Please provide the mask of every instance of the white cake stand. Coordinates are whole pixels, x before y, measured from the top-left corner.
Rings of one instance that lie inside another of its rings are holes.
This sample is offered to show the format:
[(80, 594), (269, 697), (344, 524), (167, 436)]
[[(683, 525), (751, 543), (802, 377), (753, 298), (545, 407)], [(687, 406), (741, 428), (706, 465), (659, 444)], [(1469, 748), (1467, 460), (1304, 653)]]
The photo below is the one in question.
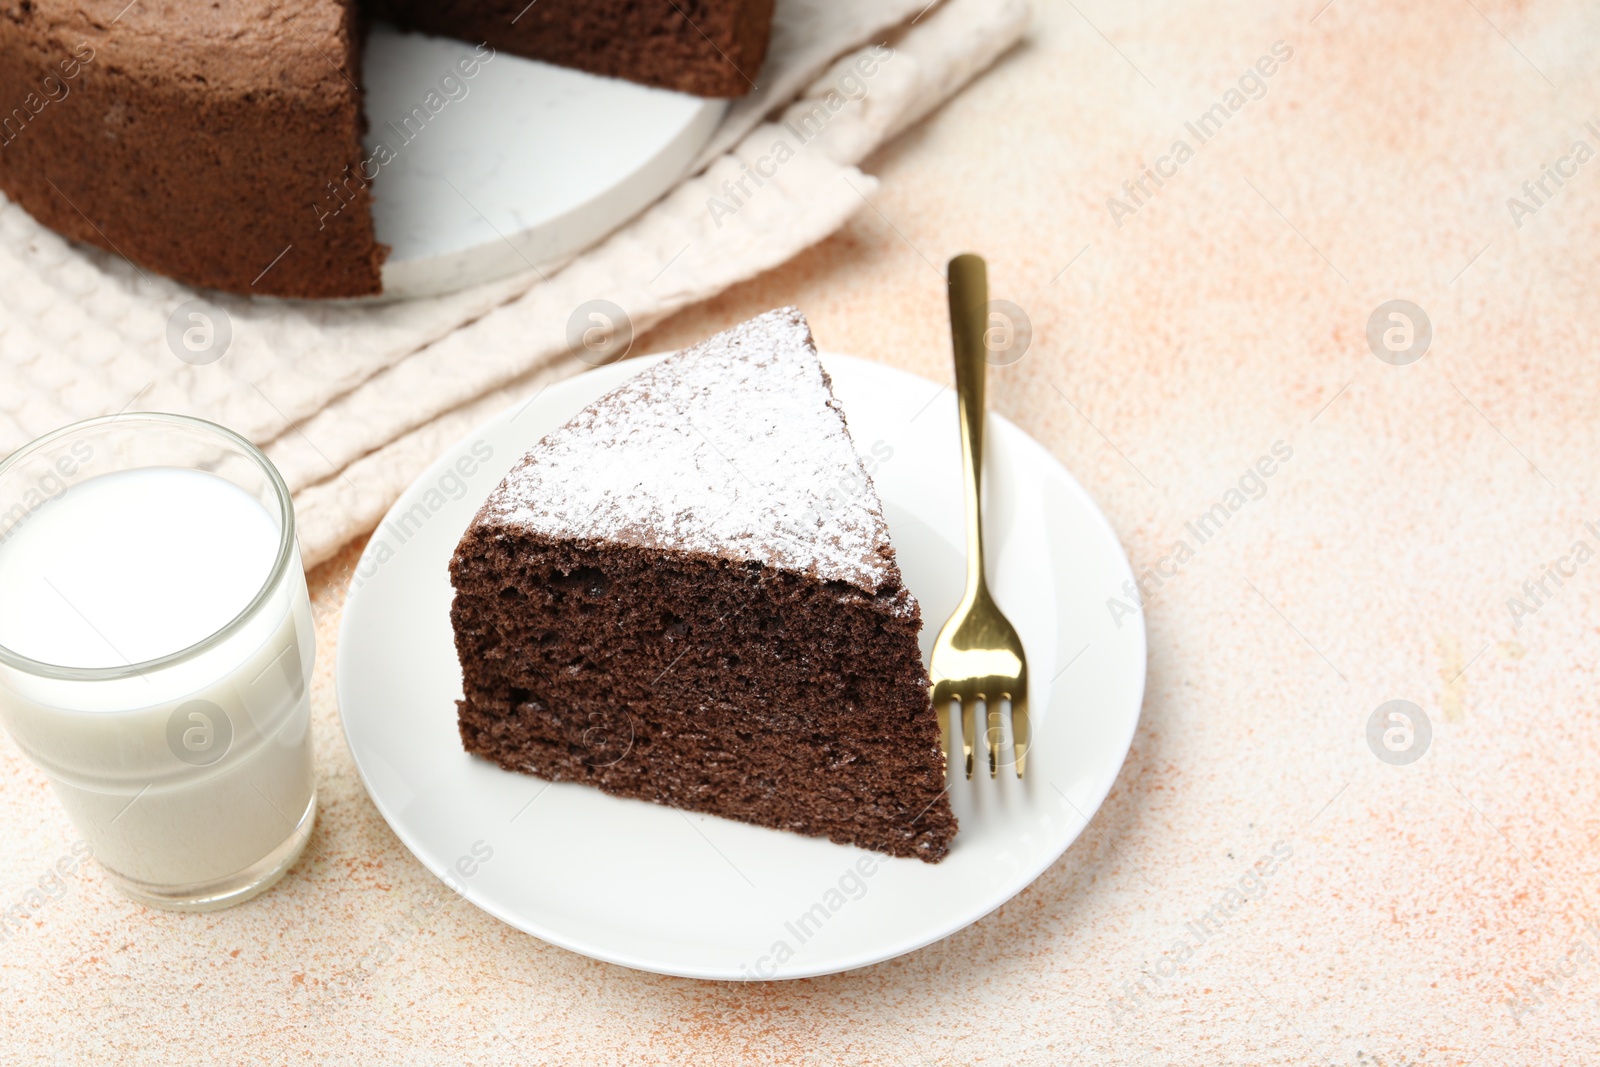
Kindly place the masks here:
[(364, 57), (368, 130), (363, 140), (370, 163), (377, 239), (392, 248), (382, 273), (385, 300), (437, 295), (563, 260), (607, 234), (664, 194), (679, 180), (719, 124), (727, 104), (569, 70), (456, 41), (408, 33), (380, 23), (371, 29)]

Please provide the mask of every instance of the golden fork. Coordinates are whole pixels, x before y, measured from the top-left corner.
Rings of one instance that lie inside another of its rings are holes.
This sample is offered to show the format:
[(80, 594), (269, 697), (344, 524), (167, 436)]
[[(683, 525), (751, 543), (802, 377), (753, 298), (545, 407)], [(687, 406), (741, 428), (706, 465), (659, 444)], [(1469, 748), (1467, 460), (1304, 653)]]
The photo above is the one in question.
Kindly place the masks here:
[(1021, 779), (1031, 736), (1027, 708), (1027, 669), (1023, 646), (1016, 630), (991, 599), (985, 576), (981, 490), (985, 431), (988, 306), (986, 267), (982, 257), (966, 253), (951, 260), (948, 270), (949, 298), (958, 409), (964, 463), (968, 551), (966, 588), (962, 601), (938, 635), (931, 658), (932, 694), (947, 762), (950, 754), (950, 702), (959, 701), (962, 711), (962, 741), (967, 779), (973, 777), (976, 704), (982, 699), (987, 711), (986, 743), (991, 778), (997, 778), (1002, 737), (1002, 698), (1010, 699), (1016, 774)]

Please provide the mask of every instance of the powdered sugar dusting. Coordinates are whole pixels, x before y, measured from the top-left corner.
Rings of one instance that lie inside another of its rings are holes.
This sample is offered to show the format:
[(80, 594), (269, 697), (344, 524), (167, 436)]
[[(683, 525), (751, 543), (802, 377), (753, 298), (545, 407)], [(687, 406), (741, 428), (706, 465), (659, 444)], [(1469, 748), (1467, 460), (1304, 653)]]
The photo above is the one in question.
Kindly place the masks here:
[(614, 541), (645, 547), (676, 549), (802, 571), (822, 581), (843, 581), (869, 592), (898, 579), (879, 500), (855, 450), (818, 358), (804, 317), (796, 308), (774, 310), (665, 359), (591, 405), (532, 449), (488, 499), (477, 520), (557, 537)]

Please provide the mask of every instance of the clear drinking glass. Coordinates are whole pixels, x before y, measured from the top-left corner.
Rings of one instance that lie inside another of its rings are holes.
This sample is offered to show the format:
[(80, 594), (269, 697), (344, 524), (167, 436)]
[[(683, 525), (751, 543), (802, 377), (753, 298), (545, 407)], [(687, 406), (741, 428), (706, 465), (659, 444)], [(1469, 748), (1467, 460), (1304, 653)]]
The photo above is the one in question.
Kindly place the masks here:
[(309, 684), (316, 644), (288, 488), (268, 459), (242, 436), (205, 421), (167, 414), (128, 414), (80, 422), (31, 443), (0, 463), (0, 547), (67, 493), (97, 476), (156, 468), (206, 472), (231, 482), (262, 505), (277, 527), (277, 547), (265, 584), (234, 618), (199, 642), (141, 662), (103, 667), (72, 667), (36, 661), (0, 644), (0, 718), (22, 750), (47, 774), (70, 817), (118, 888), (141, 903), (180, 910), (210, 910), (246, 900), (272, 885), (298, 858), (314, 826), (316, 801), (309, 722)]

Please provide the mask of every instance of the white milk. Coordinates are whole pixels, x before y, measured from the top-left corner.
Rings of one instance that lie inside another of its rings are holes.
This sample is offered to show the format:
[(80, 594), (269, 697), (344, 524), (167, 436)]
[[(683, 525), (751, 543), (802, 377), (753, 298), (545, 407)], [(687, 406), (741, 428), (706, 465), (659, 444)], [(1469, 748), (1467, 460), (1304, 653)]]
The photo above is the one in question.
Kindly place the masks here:
[[(315, 641), (298, 551), (290, 566), (238, 630), (203, 652), (121, 678), (58, 678), (6, 669), (0, 685), (5, 722), (19, 745), (50, 775), (65, 807), (105, 867), (141, 895), (197, 895), (238, 875), (309, 832), (314, 793), (307, 685)], [(156, 467), (100, 475), (73, 486), (25, 519), (0, 546), (0, 644), (27, 658), (62, 668), (105, 668), (139, 664), (183, 651), (224, 629), (249, 607), (271, 574), (280, 543), (278, 523), (253, 496), (221, 477), (196, 470)]]
[(146, 661), (185, 649), (221, 629), (248, 605), (270, 574), (279, 539), (277, 524), (257, 500), (231, 482), (205, 472), (174, 468), (147, 468), (98, 477), (72, 489), (21, 526), (0, 550), (0, 644), (32, 659), (57, 666), (109, 667)]

